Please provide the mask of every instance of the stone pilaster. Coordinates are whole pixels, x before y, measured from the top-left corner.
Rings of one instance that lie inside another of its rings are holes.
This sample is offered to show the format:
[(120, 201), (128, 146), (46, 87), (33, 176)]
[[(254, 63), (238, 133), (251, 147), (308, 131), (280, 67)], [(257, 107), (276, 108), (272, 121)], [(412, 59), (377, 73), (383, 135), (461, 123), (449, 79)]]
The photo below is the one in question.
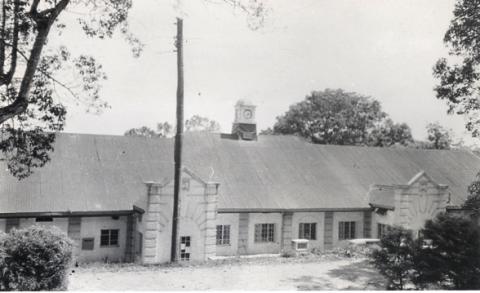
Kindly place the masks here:
[(146, 213), (144, 217), (145, 225), (145, 229), (143, 245), (143, 263), (147, 264), (151, 264), (158, 263), (158, 240), (160, 227), (161, 211), (161, 206), (162, 202), (161, 197), (161, 185), (154, 183), (147, 183), (148, 194), (147, 207)]
[(206, 203), (205, 212), (206, 216), (205, 231), (205, 261), (212, 257), (216, 256), (216, 217), (217, 213), (218, 193), (218, 183), (207, 183), (205, 187), (205, 195)]

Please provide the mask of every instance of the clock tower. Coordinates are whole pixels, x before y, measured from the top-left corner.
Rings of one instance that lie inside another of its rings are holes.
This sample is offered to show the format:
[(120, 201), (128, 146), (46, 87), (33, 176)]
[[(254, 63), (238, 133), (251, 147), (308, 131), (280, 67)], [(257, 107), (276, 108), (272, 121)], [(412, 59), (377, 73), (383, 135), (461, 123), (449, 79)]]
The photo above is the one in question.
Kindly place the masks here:
[(238, 139), (247, 140), (257, 140), (257, 135), (255, 117), (255, 111), (256, 107), (251, 101), (244, 99), (240, 99), (235, 106), (235, 120), (232, 127), (232, 135)]

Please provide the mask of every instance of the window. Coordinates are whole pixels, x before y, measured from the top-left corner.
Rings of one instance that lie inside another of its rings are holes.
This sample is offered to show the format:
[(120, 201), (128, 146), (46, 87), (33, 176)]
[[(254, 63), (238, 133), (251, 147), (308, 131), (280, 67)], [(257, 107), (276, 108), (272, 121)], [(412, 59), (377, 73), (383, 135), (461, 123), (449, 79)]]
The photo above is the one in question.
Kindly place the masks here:
[(138, 255), (142, 255), (143, 241), (143, 234), (140, 232), (138, 232), (137, 236), (136, 253)]
[(38, 217), (34, 220), (37, 222), (53, 222), (53, 218), (51, 217)]
[(190, 236), (182, 236), (180, 239), (180, 260), (183, 261), (189, 261), (190, 259), (190, 250), (191, 240)]
[(339, 222), (339, 240), (354, 239), (355, 237), (355, 222)]
[(316, 240), (316, 223), (300, 223), (299, 226), (299, 238), (301, 239)]
[(82, 241), (82, 250), (93, 250), (94, 248), (94, 238), (83, 238)]
[(230, 225), (217, 225), (216, 228), (216, 244), (219, 245), (229, 245), (230, 243)]
[(379, 239), (380, 239), (384, 236), (388, 229), (388, 225), (379, 223), (377, 225), (377, 234)]
[(274, 242), (274, 240), (275, 224), (271, 223), (267, 223), (263, 224), (255, 224), (255, 234), (254, 241), (257, 242)]
[(107, 229), (103, 230), (102, 228), (101, 233), (100, 242), (100, 246), (104, 247), (107, 246), (118, 246), (119, 229)]

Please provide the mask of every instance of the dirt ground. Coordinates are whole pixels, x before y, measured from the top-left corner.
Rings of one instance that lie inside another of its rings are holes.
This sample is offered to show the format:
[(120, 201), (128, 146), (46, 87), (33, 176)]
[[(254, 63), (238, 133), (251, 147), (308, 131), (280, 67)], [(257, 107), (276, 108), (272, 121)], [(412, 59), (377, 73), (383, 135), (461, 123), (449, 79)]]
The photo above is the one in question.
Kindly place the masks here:
[(116, 291), (125, 290), (370, 290), (383, 289), (384, 280), (365, 258), (331, 258), (319, 257), (306, 259), (277, 257), (268, 259), (216, 261), (201, 265), (179, 266), (152, 266), (148, 267), (135, 265), (93, 265), (76, 269), (70, 276), (69, 290), (81, 290), (85, 291), (98, 290), (112, 290)]

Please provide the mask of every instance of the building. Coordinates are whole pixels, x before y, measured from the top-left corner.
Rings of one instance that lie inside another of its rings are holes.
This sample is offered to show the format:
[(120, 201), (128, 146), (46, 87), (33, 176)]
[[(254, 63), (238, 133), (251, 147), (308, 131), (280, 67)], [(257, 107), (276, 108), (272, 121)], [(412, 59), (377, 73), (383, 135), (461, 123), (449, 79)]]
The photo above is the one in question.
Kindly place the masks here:
[[(443, 211), (460, 206), (466, 197), (466, 190), (480, 168), (480, 158), (466, 150), (422, 150), (403, 148), (378, 148), (324, 145), (315, 145), (293, 136), (256, 136), (255, 106), (244, 100), (236, 104), (236, 117), (231, 134), (185, 133), (180, 199), (179, 256), (181, 260), (202, 261), (216, 255), (231, 256), (246, 254), (277, 253), (290, 246), (293, 238), (309, 239), (309, 247), (323, 250), (332, 248), (344, 240), (355, 238), (377, 238), (388, 225), (397, 224), (418, 231), (426, 220)], [(169, 262), (173, 191), (173, 138), (152, 139), (137, 137), (73, 134), (58, 134), (51, 162), (20, 182), (2, 168), (0, 172), (0, 231), (34, 224), (59, 226), (75, 241), (77, 261), (137, 261), (145, 263)]]

